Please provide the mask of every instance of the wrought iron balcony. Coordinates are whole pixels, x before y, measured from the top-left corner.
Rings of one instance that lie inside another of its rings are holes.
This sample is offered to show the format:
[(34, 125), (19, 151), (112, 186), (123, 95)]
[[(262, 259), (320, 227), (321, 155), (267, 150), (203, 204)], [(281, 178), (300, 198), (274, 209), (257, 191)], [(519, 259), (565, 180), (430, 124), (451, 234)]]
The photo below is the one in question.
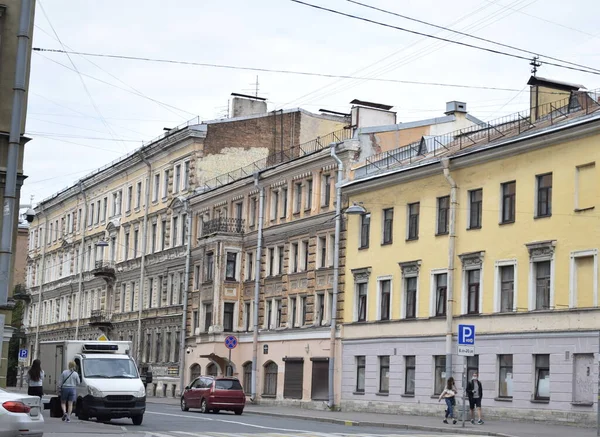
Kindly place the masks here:
[(112, 327), (112, 315), (108, 312), (104, 310), (93, 310), (91, 313), (89, 325), (99, 327)]
[(115, 267), (115, 261), (100, 260), (95, 262), (95, 267), (92, 273), (95, 277), (101, 277), (101, 278), (114, 280), (116, 278)]
[(206, 236), (220, 233), (227, 234), (244, 234), (245, 220), (241, 219), (231, 218), (216, 218), (211, 220), (203, 222), (202, 227), (202, 236)]

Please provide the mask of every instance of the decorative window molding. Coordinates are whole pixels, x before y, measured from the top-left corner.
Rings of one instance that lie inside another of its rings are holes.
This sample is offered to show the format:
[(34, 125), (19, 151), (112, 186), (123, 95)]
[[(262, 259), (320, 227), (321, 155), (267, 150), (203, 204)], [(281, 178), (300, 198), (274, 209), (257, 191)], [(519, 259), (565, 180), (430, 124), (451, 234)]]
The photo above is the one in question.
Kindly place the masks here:
[(552, 260), (554, 256), (555, 248), (556, 244), (556, 240), (547, 240), (543, 241), (528, 243), (525, 244), (528, 250), (531, 261), (535, 262)]
[(463, 270), (467, 270), (480, 269), (482, 266), (485, 254), (485, 251), (477, 251), (475, 252), (471, 252), (458, 255), (461, 261), (463, 268)]
[(547, 261), (550, 261), (550, 298), (549, 307), (554, 309), (555, 301), (555, 294), (554, 290), (555, 278), (555, 264), (554, 260), (555, 252), (556, 240), (545, 240), (525, 244), (528, 250), (530, 259), (529, 268), (529, 291), (528, 302), (529, 310), (532, 311), (536, 309), (536, 269), (535, 263)]
[(293, 177), (292, 180), (295, 181), (302, 179), (311, 177), (312, 175), (312, 173), (310, 172), (304, 172), (306, 173), (299, 174)]
[(570, 300), (569, 305), (571, 309), (577, 307), (578, 296), (577, 283), (577, 273), (576, 258), (593, 257), (593, 304), (596, 308), (598, 305), (598, 249), (591, 249), (589, 250), (572, 251), (570, 255), (570, 273), (569, 277), (570, 291)]
[(421, 264), (421, 260), (412, 260), (414, 261), (400, 262), (398, 263), (401, 269), (403, 278), (412, 277), (418, 277)]
[(369, 279), (371, 272), (371, 267), (365, 267), (363, 268), (351, 269), (351, 271), (354, 277), (354, 282), (357, 283), (367, 283)]

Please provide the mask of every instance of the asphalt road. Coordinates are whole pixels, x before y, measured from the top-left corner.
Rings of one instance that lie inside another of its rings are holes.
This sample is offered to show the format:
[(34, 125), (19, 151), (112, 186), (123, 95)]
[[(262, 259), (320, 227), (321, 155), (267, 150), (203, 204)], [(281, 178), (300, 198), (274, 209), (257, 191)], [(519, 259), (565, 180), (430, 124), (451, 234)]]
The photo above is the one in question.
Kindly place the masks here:
[[(300, 436), (305, 437), (338, 437), (347, 435), (355, 437), (376, 436), (413, 436), (426, 437), (428, 434), (411, 431), (394, 430), (379, 428), (352, 427), (307, 420), (284, 419), (259, 415), (245, 414), (238, 416), (225, 412), (217, 414), (204, 414), (195, 411), (183, 412), (176, 405), (148, 404), (143, 424), (135, 427), (129, 419), (114, 420), (109, 423), (98, 423), (93, 420), (86, 422), (80, 421), (74, 416), (71, 423), (62, 422), (60, 418), (51, 418), (45, 410), (45, 426), (44, 433), (45, 437), (74, 436), (84, 435), (88, 437), (125, 436), (132, 434), (147, 437), (221, 437), (230, 436), (241, 437), (245, 436), (260, 437)], [(440, 433), (435, 437), (443, 437)], [(451, 436), (458, 437), (457, 433)]]

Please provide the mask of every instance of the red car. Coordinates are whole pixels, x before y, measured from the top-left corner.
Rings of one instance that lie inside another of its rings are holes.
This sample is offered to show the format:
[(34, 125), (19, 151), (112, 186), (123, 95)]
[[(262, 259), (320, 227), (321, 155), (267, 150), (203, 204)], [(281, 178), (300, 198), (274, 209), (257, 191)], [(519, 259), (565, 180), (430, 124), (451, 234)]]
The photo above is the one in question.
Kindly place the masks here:
[(227, 377), (202, 376), (195, 379), (191, 384), (186, 387), (181, 399), (181, 407), (182, 411), (187, 411), (191, 408), (198, 408), (204, 413), (212, 412), (217, 413), (221, 410), (233, 411), (237, 415), (241, 415), (245, 406), (246, 397), (242, 386), (237, 378)]

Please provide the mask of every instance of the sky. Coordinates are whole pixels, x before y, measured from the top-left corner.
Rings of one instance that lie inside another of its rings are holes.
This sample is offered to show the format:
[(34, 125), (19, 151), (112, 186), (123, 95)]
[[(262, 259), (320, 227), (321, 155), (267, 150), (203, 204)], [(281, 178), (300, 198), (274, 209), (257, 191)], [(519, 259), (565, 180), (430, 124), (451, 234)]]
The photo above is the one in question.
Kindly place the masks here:
[[(42, 48), (256, 68), (398, 80), (504, 88), (511, 90), (493, 90), (334, 78), (119, 59), (37, 51), (32, 54), (26, 134), (33, 139), (25, 147), (25, 180), (20, 203), (38, 202), (76, 182), (80, 178), (130, 152), (164, 133), (163, 128), (172, 128), (196, 117), (207, 120), (226, 117), (231, 92), (255, 94), (258, 75), (258, 95), (268, 99), (268, 110), (299, 107), (315, 112), (322, 108), (348, 113), (354, 98), (393, 105), (400, 123), (443, 115), (447, 100), (465, 101), (469, 112), (482, 120), (490, 120), (527, 109), (530, 62), (436, 40), (311, 8), (288, 0), (126, 0), (37, 0), (33, 45)], [(600, 69), (600, 31), (597, 26), (600, 4), (597, 0), (548, 0), (362, 0), (369, 5), (548, 56)], [(399, 27), (530, 57), (532, 55), (496, 46), (360, 6), (346, 0), (304, 0), (314, 4)], [(585, 85), (589, 90), (600, 88), (600, 76), (542, 64), (537, 75)]]

